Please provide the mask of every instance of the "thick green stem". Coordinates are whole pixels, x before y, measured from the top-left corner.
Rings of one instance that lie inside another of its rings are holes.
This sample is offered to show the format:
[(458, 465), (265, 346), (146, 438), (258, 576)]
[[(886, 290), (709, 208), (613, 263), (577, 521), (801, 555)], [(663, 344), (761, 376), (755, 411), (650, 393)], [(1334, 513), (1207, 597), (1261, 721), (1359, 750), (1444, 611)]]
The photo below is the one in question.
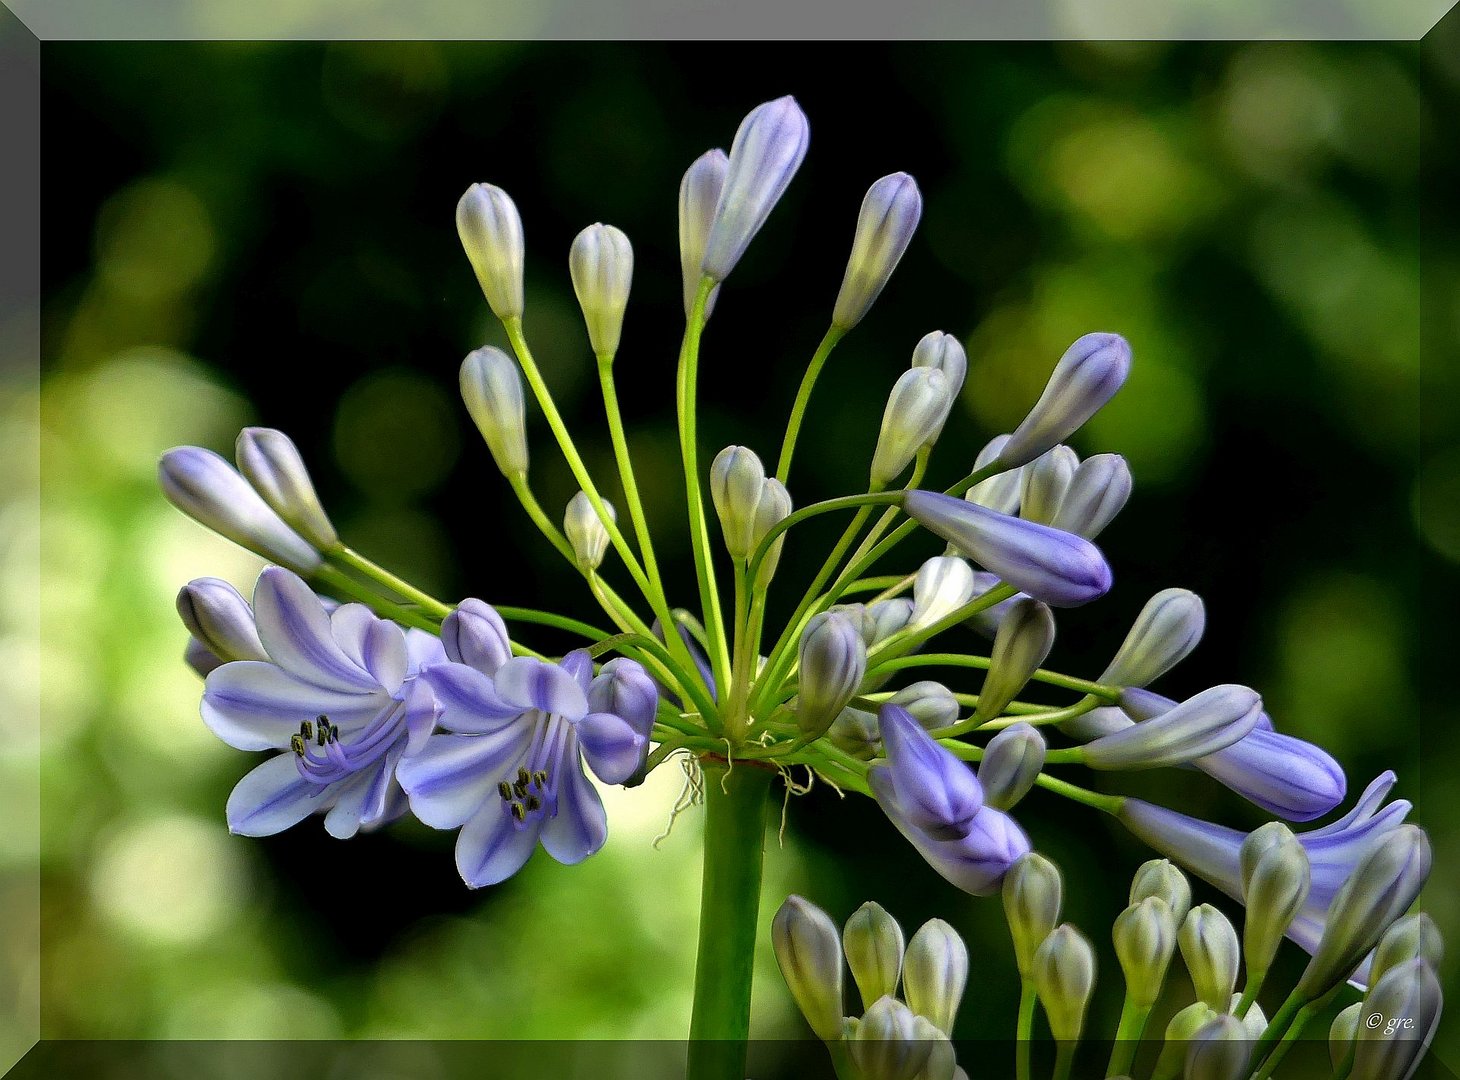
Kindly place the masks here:
[(1124, 1002), (1106, 1075), (1110, 1077), (1130, 1075), (1151, 1008), (1138, 1005), (1127, 995)]
[(768, 799), (774, 772), (742, 761), (731, 768), (718, 763), (704, 762), (705, 828), (700, 924), (689, 1054), (688, 1080), (744, 1080)]
[(1031, 1050), (1036, 999), (1036, 991), (1031, 979), (1024, 977), (1021, 981), (1021, 988), (1016, 1035), (1016, 1080), (1031, 1080)]

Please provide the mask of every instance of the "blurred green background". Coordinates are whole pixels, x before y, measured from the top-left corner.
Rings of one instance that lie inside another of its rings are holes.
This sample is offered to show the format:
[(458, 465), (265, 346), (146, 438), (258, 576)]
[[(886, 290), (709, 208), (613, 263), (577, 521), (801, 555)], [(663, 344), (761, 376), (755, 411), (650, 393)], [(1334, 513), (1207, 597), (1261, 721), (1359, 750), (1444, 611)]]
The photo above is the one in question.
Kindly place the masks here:
[[(986, 438), (1018, 421), (1066, 344), (1091, 329), (1126, 334), (1137, 357), (1129, 385), (1074, 441), (1081, 453), (1115, 450), (1130, 458), (1137, 494), (1102, 540), (1118, 582), (1104, 602), (1063, 616), (1052, 667), (1093, 676), (1153, 590), (1181, 584), (1208, 598), (1208, 640), (1161, 687), (1178, 698), (1224, 680), (1254, 684), (1281, 730), (1322, 742), (1347, 765), (1351, 795), (1389, 766), (1435, 838), (1440, 877), (1456, 864), (1454, 706), (1433, 686), (1448, 660), (1460, 518), (1454, 498), (1420, 499), (1420, 155), (1455, 99), (1460, 64), (1412, 45), (1310, 44), (805, 45), (237, 44), (47, 44), (44, 49), (43, 635), (37, 658), (42, 676), (42, 1031), (47, 1038), (681, 1038), (688, 1022), (698, 877), (695, 810), (656, 848), (684, 778), (671, 764), (636, 791), (606, 793), (612, 832), (605, 851), (576, 869), (539, 857), (505, 886), (472, 895), (456, 879), (449, 837), (410, 824), (341, 845), (313, 821), (268, 841), (229, 837), (221, 813), (229, 788), (252, 763), (205, 732), (171, 599), (192, 576), (225, 576), (247, 592), (259, 565), (168, 508), (154, 485), (157, 454), (185, 442), (229, 452), (239, 426), (263, 422), (295, 437), (349, 542), (435, 592), (591, 614), (591, 601), (525, 522), (455, 397), (456, 366), (467, 350), (498, 337), (455, 236), (452, 208), (468, 182), (495, 181), (515, 196), (527, 224), (529, 336), (587, 457), (607, 479), (611, 457), (565, 262), (572, 236), (597, 219), (624, 227), (636, 246), (635, 293), (616, 370), (652, 520), (681, 603), (692, 596), (674, 451), (672, 371), (681, 323), (675, 196), (682, 169), (762, 99), (794, 92), (813, 125), (807, 165), (724, 290), (707, 338), (701, 386), (704, 454), (735, 441), (773, 457), (797, 380), (829, 317), (862, 191), (887, 171), (912, 171), (926, 195), (925, 221), (888, 292), (832, 359), (790, 485), (798, 504), (862, 489), (884, 398), (919, 337), (935, 327), (965, 338), (971, 374), (930, 473), (940, 487), (962, 475)], [(975, 964), (958, 1036), (1006, 1038), (1014, 1019), (1013, 964), (997, 901), (962, 896), (927, 869), (869, 803), (821, 789), (792, 802), (768, 860), (766, 918), (788, 891), (803, 892), (840, 918), (876, 898), (912, 928), (937, 914), (966, 933)], [(1096, 1030), (1113, 1031), (1121, 993), (1107, 929), (1145, 852), (1111, 823), (1036, 794), (1018, 816), (1071, 882), (1068, 914), (1103, 950)], [(1108, 783), (1244, 828), (1262, 819), (1221, 787), (1178, 773)], [(766, 948), (754, 1030), (766, 1038), (804, 1034)], [(536, 419), (534, 484), (551, 509), (576, 489)], [(777, 582), (805, 580), (839, 524), (797, 531)], [(1438, 493), (1460, 492), (1460, 453), (1426, 458), (1423, 477)], [(1433, 888), (1427, 904), (1452, 929), (1460, 897)], [(939, 547), (925, 537), (887, 568), (905, 572)], [(1446, 287), (1437, 318), (1452, 335), (1460, 308)], [(1426, 164), (1453, 168), (1451, 139)], [(36, 410), (21, 396), (7, 425)]]

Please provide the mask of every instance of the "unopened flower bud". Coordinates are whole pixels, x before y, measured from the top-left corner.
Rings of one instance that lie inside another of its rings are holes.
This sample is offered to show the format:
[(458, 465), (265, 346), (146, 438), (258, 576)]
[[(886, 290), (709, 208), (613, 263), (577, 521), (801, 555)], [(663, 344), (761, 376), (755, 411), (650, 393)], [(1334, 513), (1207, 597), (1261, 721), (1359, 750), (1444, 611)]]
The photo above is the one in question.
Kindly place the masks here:
[(786, 96), (756, 107), (743, 119), (731, 146), (726, 177), (706, 244), (702, 272), (718, 283), (726, 279), (785, 191), (804, 157), (809, 143), (809, 124), (794, 98)]
[(182, 587), (177, 596), (176, 607), (179, 615), (194, 640), (220, 663), (241, 660), (267, 661), (268, 657), (259, 639), (252, 609), (247, 600), (228, 582), (215, 578), (199, 578)]
[(1215, 1011), (1225, 1011), (1229, 1004), (1238, 972), (1240, 949), (1236, 932), (1228, 918), (1212, 905), (1202, 904), (1188, 912), (1178, 934), (1181, 952), (1199, 999)]
[(949, 753), (928, 735), (906, 711), (896, 705), (884, 704), (878, 712), (879, 727), (901, 810), (911, 824), (935, 840), (958, 840), (968, 835), (975, 817), (983, 807), (982, 790), (974, 774), (966, 764)]
[(841, 1036), (843, 1017), (843, 968), (840, 938), (834, 923), (822, 909), (797, 895), (791, 895), (780, 907), (772, 921), (772, 940), (778, 964), (788, 987), (812, 1029), (822, 1040), (835, 1040)]
[(1049, 606), (1027, 597), (1012, 606), (999, 625), (991, 653), (990, 665), (980, 692), (975, 717), (982, 723), (996, 718), (1020, 692), (1048, 655), (1055, 639), (1055, 621)]
[(918, 1080), (928, 1063), (934, 1044), (944, 1038), (929, 1021), (916, 1015), (906, 1004), (890, 996), (879, 999), (865, 1013), (847, 1044), (848, 1051), (862, 1080)]
[(1416, 958), (1391, 969), (1372, 988), (1363, 1002), (1363, 1017), (1358, 1026), (1354, 1042), (1354, 1062), (1350, 1080), (1406, 1080), (1413, 1075), (1437, 1028), (1443, 1002), (1442, 989), (1434, 971), (1424, 960)]
[(903, 967), (904, 998), (913, 1011), (926, 1018), (945, 1035), (951, 1036), (954, 1020), (966, 986), (969, 972), (969, 953), (961, 937), (946, 921), (932, 918), (919, 929), (908, 944)]
[(1355, 1037), (1365, 1004), (1360, 1000), (1340, 1011), (1335, 1017), (1330, 1027), (1329, 1036), (1330, 1061), (1336, 1074), (1339, 1070), (1340, 1066), (1353, 1048)]
[(293, 441), (282, 432), (270, 428), (250, 427), (242, 430), (236, 442), (236, 458), (239, 470), (268, 505), (288, 524), (316, 548), (328, 549), (339, 545), (339, 537), (323, 508), (302, 457)]
[(934, 440), (939, 436), (964, 385), (967, 369), (966, 353), (958, 339), (951, 335), (936, 330), (922, 337), (914, 349), (911, 362), (912, 368), (935, 368), (943, 372), (948, 380), (948, 393), (947, 408), (933, 436)]
[(484, 346), (467, 355), (460, 372), (460, 392), (468, 411), (487, 444), (495, 463), (504, 476), (511, 478), (526, 475), (529, 461), (525, 423), (525, 404), (521, 380), (516, 364), (501, 350), (491, 346)]
[(221, 456), (199, 447), (178, 447), (165, 452), (159, 463), (159, 482), (166, 498), (184, 513), (206, 527), (246, 549), (306, 576), (314, 572), (322, 562), (319, 554), (308, 541), (287, 524)]
[(964, 559), (950, 556), (940, 556), (926, 560), (919, 569), (913, 584), (913, 607), (909, 627), (915, 629), (925, 628), (949, 615), (969, 602), (974, 594), (975, 579), (973, 570)]
[(1117, 392), (1127, 377), (1131, 362), (1130, 347), (1123, 337), (1109, 333), (1092, 333), (1079, 338), (1065, 352), (1055, 367), (1041, 396), (1000, 452), (999, 459), (1010, 466), (1022, 465), (1034, 459), (1075, 432)]
[(1095, 740), (1083, 747), (1083, 760), (1090, 768), (1123, 770), (1156, 768), (1184, 763), (1228, 747), (1254, 730), (1261, 714), (1261, 698), (1250, 688), (1229, 684), (1208, 689), (1156, 717)]
[(1183, 1080), (1244, 1080), (1248, 1077), (1252, 1040), (1243, 1022), (1231, 1014), (1224, 1014), (1210, 1020), (1195, 1032), (1187, 1052)]
[(625, 720), (633, 730), (647, 739), (651, 732), (659, 700), (658, 688), (653, 679), (641, 664), (628, 658), (616, 657), (603, 665), (598, 675), (591, 681), (587, 695), (590, 712), (611, 714)]
[(508, 631), (499, 614), (489, 605), (478, 599), (471, 598), (465, 600), (443, 620), (440, 637), (447, 657), (452, 662), (467, 665), (491, 677), (512, 656)]
[[(1015, 466), (998, 473), (972, 486), (964, 495), (965, 500), (1002, 514), (1012, 515), (1018, 512), (1022, 495), (1023, 467)], [(1001, 451), (1009, 439), (1009, 434), (1000, 434), (988, 442), (975, 458), (974, 471), (979, 471), (998, 459)]]
[[(764, 482), (755, 512), (752, 551), (760, 544), (771, 530), (793, 512), (793, 502), (784, 484), (772, 477)], [(785, 537), (784, 531), (770, 545), (762, 561), (756, 580), (757, 587), (764, 589), (773, 577), (777, 568)]]
[(1149, 860), (1140, 866), (1133, 878), (1129, 896), (1129, 904), (1136, 904), (1147, 897), (1158, 897), (1166, 902), (1178, 927), (1184, 922), (1191, 905), (1191, 888), (1188, 880), (1183, 872), (1167, 859)]
[[(1272, 822), (1287, 833), (1286, 839), (1275, 833), (1259, 836), (1260, 830), (1249, 835), (1241, 848), (1239, 860), (1243, 884), (1243, 900), (1246, 910), (1243, 932), (1243, 956), (1249, 973), (1260, 974), (1267, 971), (1284, 935), (1303, 908), (1311, 887), (1311, 869), (1307, 852), (1286, 827)], [(1267, 842), (1276, 834), (1278, 843)]]
[(1376, 986), (1390, 969), (1413, 959), (1422, 959), (1437, 971), (1443, 958), (1443, 940), (1434, 922), (1427, 913), (1418, 912), (1406, 916), (1393, 923), (1380, 940), (1374, 952), (1369, 971), (1369, 983)]
[(617, 352), (632, 280), (634, 258), (631, 244), (627, 236), (614, 226), (597, 223), (586, 228), (576, 237), (570, 249), (569, 262), (571, 280), (584, 317), (592, 349), (597, 357), (611, 356)]
[(1060, 445), (1052, 448), (1022, 468), (1022, 488), (1019, 514), (1026, 520), (1048, 525), (1052, 525), (1059, 511), (1079, 465), (1079, 458), (1069, 446)]
[[(983, 608), (967, 618), (964, 623), (986, 638), (992, 640), (1004, 618), (1017, 602), (1028, 597), (1023, 593), (1015, 593), (1009, 597), (989, 607)], [(1002, 584), (999, 576), (985, 571), (974, 571), (974, 599), (981, 598)]]
[(746, 447), (732, 445), (719, 452), (712, 463), (710, 473), (711, 497), (720, 520), (727, 550), (733, 559), (742, 560), (749, 558), (756, 544), (756, 516), (766, 480), (764, 468), (758, 456)]
[(1132, 476), (1125, 458), (1118, 454), (1106, 453), (1092, 456), (1079, 464), (1060, 504), (1059, 511), (1051, 522), (1051, 526), (1091, 539), (1097, 537), (1119, 513), (1128, 500), (1133, 488)]
[(876, 902), (866, 902), (854, 913), (844, 927), (843, 942), (846, 958), (863, 1003), (864, 1011), (882, 997), (895, 995), (901, 977), (905, 945), (903, 932), (899, 924)]
[(1151, 1080), (1178, 1080), (1182, 1073), (1186, 1057), (1193, 1039), (1202, 1028), (1221, 1014), (1213, 1010), (1203, 1002), (1199, 1001), (1177, 1012), (1169, 1022), (1164, 1034), (1164, 1044), (1151, 1074)]
[(1358, 864), (1340, 887), (1328, 909), (1324, 929), (1312, 957), (1294, 991), (1307, 1000), (1315, 1000), (1347, 978), (1393, 922), (1403, 915), (1413, 902), (1428, 877), (1432, 858), (1429, 839), (1422, 829), (1412, 824), (1399, 825)]
[(1205, 627), (1205, 611), (1201, 598), (1188, 590), (1173, 587), (1158, 593), (1149, 600), (1138, 616), (1116, 655), (1097, 682), (1124, 687), (1144, 687), (1168, 671), (1193, 650), (1200, 641)]
[(909, 244), (922, 214), (922, 198), (915, 180), (906, 173), (896, 173), (877, 180), (865, 195), (858, 217), (851, 252), (831, 323), (842, 330), (849, 330), (860, 322), (882, 291)]
[(920, 450), (933, 442), (951, 406), (950, 382), (945, 374), (936, 368), (910, 368), (901, 375), (890, 394), (885, 409), (870, 472), (872, 485), (880, 487), (887, 485), (904, 471)]
[(1051, 861), (1038, 853), (1030, 852), (1015, 862), (1006, 875), (1002, 889), (1005, 913), (1012, 937), (1018, 971), (1022, 978), (1031, 978), (1035, 953), (1059, 922), (1062, 899), (1062, 878), (1058, 867)]
[(799, 688), (795, 708), (798, 726), (804, 734), (823, 734), (858, 691), (866, 670), (867, 651), (858, 626), (844, 615), (828, 611), (812, 617), (803, 633), (799, 648)]
[(521, 317), (524, 309), (524, 268), (525, 248), (521, 218), (513, 200), (500, 187), (478, 183), (469, 188), (458, 203), (456, 215), (459, 236), (491, 310), (501, 321)]
[(1149, 896), (1126, 908), (1114, 923), (1113, 936), (1115, 950), (1125, 978), (1128, 999), (1141, 1008), (1151, 1008), (1160, 996), (1176, 944), (1177, 926), (1170, 909), (1161, 897)]
[(909, 685), (893, 694), (887, 701), (904, 709), (925, 729), (931, 731), (950, 726), (956, 721), (960, 708), (958, 701), (951, 691), (943, 684), (930, 680), (924, 680)]
[(866, 610), (869, 622), (864, 625), (866, 643), (869, 649), (908, 627), (912, 620), (914, 605), (913, 600), (905, 597), (895, 597), (869, 605)]
[(1057, 1041), (1069, 1043), (1077, 1041), (1083, 1028), (1086, 1010), (1093, 990), (1095, 975), (1095, 960), (1093, 948), (1085, 937), (1071, 925), (1063, 924), (1051, 932), (1035, 953), (1032, 966), (1032, 974), (1037, 993), (1046, 1013), (1052, 1035)]
[[(599, 516), (587, 494), (580, 491), (568, 501), (563, 522), (564, 533), (574, 553), (576, 565), (585, 572), (595, 571), (602, 563), (610, 542), (610, 537), (606, 525)], [(603, 506), (610, 522), (616, 522), (616, 512), (610, 503), (603, 499)]]
[[(683, 176), (679, 194), (679, 230), (685, 315), (690, 316), (702, 276), (706, 245), (723, 189), (728, 168), (728, 158), (721, 149), (712, 149), (695, 160)], [(709, 317), (719, 290), (718, 283), (709, 294), (704, 313), (705, 318)]]
[(1038, 729), (1021, 721), (997, 733), (985, 747), (984, 756), (978, 767), (978, 778), (983, 788), (986, 804), (1000, 810), (1011, 810), (1032, 788), (1043, 767), (1046, 754), (1046, 743)]

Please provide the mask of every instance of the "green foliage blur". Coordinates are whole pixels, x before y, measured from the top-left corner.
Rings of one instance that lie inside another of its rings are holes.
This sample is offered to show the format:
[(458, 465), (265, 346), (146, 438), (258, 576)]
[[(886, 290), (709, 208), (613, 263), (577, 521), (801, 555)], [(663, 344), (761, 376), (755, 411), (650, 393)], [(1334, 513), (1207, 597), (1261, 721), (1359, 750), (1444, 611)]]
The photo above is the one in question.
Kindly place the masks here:
[[(157, 454), (184, 442), (224, 451), (248, 422), (285, 428), (301, 446), (336, 522), (352, 544), (438, 594), (591, 614), (593, 604), (519, 512), (454, 395), (459, 358), (498, 336), (453, 233), (454, 200), (471, 181), (499, 182), (519, 201), (529, 240), (527, 332), (591, 465), (610, 475), (609, 444), (565, 267), (572, 235), (596, 219), (627, 230), (639, 263), (618, 375), (651, 518), (680, 603), (691, 596), (672, 416), (674, 354), (682, 325), (675, 217), (679, 174), (759, 100), (794, 92), (813, 124), (808, 164), (724, 290), (707, 337), (702, 380), (704, 456), (733, 441), (773, 457), (797, 380), (829, 316), (862, 190), (887, 171), (912, 171), (927, 197), (923, 227), (882, 301), (835, 355), (812, 408), (791, 488), (798, 504), (861, 490), (885, 395), (924, 332), (942, 328), (966, 340), (971, 374), (930, 476), (939, 487), (961, 476), (984, 440), (1018, 421), (1066, 344), (1091, 329), (1126, 334), (1137, 358), (1129, 386), (1076, 439), (1077, 450), (1127, 455), (1137, 495), (1102, 540), (1118, 582), (1107, 600), (1064, 616), (1051, 667), (1093, 676), (1152, 591), (1183, 584), (1208, 598), (1208, 641), (1162, 687), (1176, 697), (1228, 680), (1257, 686), (1280, 729), (1323, 743), (1348, 767), (1351, 795), (1390, 766), (1434, 838), (1440, 876), (1460, 860), (1452, 705), (1428, 692), (1454, 613), (1427, 605), (1418, 560), (1451, 572), (1460, 552), (1457, 500), (1420, 500), (1420, 147), (1455, 95), (1459, 73), (1407, 46), (1345, 44), (704, 45), (336, 44), (45, 45), (45, 357), (40, 403), (43, 479), (42, 700), (43, 1033), (49, 1038), (681, 1038), (687, 1026), (698, 888), (697, 809), (686, 810), (660, 845), (685, 778), (671, 762), (639, 790), (609, 792), (610, 844), (581, 868), (541, 857), (503, 887), (471, 895), (454, 875), (449, 838), (409, 824), (341, 845), (312, 821), (264, 842), (229, 836), (221, 812), (230, 787), (252, 763), (204, 730), (171, 598), (190, 577), (221, 575), (247, 592), (260, 564), (175, 513), (156, 492)], [(965, 933), (976, 965), (958, 1035), (1005, 1038), (1016, 1012), (1012, 959), (997, 900), (973, 900), (944, 885), (867, 803), (820, 787), (791, 801), (769, 854), (764, 919), (794, 890), (841, 918), (875, 898), (912, 928), (937, 914)], [(1068, 915), (1102, 950), (1094, 1030), (1113, 1031), (1121, 994), (1108, 929), (1144, 851), (1112, 823), (1037, 793), (1018, 816), (1072, 883)], [(1095, 780), (1245, 828), (1261, 818), (1215, 783), (1179, 773)], [(758, 1036), (805, 1035), (765, 945), (754, 1006)], [(560, 508), (576, 488), (536, 417), (533, 474), (543, 505)], [(777, 584), (807, 579), (836, 522), (788, 543)], [(1424, 463), (1436, 490), (1460, 491), (1460, 456)], [(1427, 904), (1453, 940), (1460, 897), (1435, 888)], [(938, 548), (925, 537), (886, 571), (906, 572)]]

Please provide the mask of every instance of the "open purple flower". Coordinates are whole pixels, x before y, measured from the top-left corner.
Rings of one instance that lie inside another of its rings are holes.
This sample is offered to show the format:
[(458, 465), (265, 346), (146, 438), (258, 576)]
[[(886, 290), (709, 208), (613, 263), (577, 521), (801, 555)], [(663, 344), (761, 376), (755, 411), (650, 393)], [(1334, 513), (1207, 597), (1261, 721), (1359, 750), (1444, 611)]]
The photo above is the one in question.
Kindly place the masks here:
[(377, 617), (361, 604), (345, 604), (330, 611), (299, 577), (284, 568), (265, 568), (255, 588), (253, 610), (258, 636), (268, 660), (241, 660), (223, 664), (207, 676), (201, 710), (205, 724), (226, 743), (244, 750), (284, 750), (249, 772), (233, 790), (226, 808), (231, 832), (252, 836), (272, 835), (315, 813), (326, 813), (325, 829), (340, 839), (388, 822), (403, 813), (407, 805), (395, 778), (396, 766), (406, 752), (422, 744), (434, 726), (437, 707), (428, 688), (415, 677), (424, 669), (445, 659), (439, 640)]
[(577, 651), (555, 664), (523, 656), (479, 666), (453, 662), (433, 667), (426, 675), (441, 707), (440, 725), (450, 733), (434, 735), (399, 767), (399, 775), (415, 815), (435, 829), (461, 829), (456, 846), (457, 866), (465, 882), (473, 888), (497, 883), (518, 872), (539, 842), (556, 861), (574, 865), (600, 849), (608, 834), (602, 801), (583, 769), (584, 760), (605, 783), (623, 783), (644, 763), (658, 692), (640, 664), (620, 659), (609, 663), (595, 679), (587, 651)]

